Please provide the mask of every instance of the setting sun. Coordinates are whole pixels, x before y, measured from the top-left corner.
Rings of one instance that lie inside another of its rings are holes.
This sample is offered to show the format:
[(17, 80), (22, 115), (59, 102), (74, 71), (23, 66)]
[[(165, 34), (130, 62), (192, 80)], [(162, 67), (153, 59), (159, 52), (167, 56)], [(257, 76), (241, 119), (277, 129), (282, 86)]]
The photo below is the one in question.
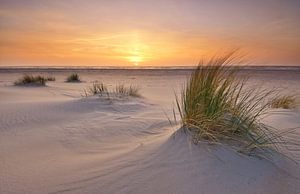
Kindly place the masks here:
[(131, 63), (132, 62), (136, 67), (141, 61), (142, 63), (142, 57), (140, 56), (134, 55), (136, 56), (132, 56), (128, 57)]
[(128, 60), (136, 66), (138, 66), (140, 62), (144, 61), (143, 60), (143, 56), (142, 58), (141, 52), (138, 46), (135, 46), (130, 53), (130, 56), (127, 57)]

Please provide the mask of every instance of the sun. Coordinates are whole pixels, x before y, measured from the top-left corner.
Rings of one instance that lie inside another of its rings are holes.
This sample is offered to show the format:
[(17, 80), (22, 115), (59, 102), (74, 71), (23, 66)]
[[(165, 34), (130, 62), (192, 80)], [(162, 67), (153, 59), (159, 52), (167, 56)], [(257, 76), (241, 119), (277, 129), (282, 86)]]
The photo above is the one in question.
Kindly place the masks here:
[(143, 60), (142, 56), (138, 55), (132, 55), (134, 56), (129, 56), (128, 58), (130, 62), (131, 62), (136, 66), (138, 66), (140, 62), (144, 61)]
[(128, 48), (126, 52), (126, 57), (127, 61), (131, 63), (132, 65), (137, 66), (141, 64), (141, 63), (145, 61), (145, 57), (146, 51), (144, 50), (148, 47), (146, 45), (141, 42), (138, 38), (139, 37), (134, 36), (134, 41), (132, 43), (128, 44)]

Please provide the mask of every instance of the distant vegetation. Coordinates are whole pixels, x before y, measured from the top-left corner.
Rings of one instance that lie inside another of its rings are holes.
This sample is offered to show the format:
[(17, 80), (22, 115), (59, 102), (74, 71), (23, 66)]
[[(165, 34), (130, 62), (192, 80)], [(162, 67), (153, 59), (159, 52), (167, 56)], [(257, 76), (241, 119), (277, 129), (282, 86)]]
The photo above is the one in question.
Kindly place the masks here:
[[(269, 106), (267, 100), (274, 91), (264, 91), (257, 89), (249, 89), (245, 87), (246, 79), (241, 79), (237, 77), (238, 67), (232, 65), (237, 59), (234, 52), (227, 55), (213, 58), (206, 63), (202, 62), (198, 66), (193, 72), (182, 91), (180, 99), (176, 94), (176, 99), (177, 107), (181, 117), (181, 121), (183, 130), (191, 134), (195, 143), (202, 141), (219, 144), (226, 144), (232, 146), (240, 152), (248, 155), (267, 156), (270, 150), (275, 149), (278, 151), (283, 146), (287, 144), (281, 133), (271, 127), (260, 122), (261, 116), (267, 113)], [(279, 102), (275, 101), (276, 106), (292, 102), (291, 98), (286, 98)]]
[(73, 73), (69, 75), (66, 80), (68, 82), (81, 82), (79, 75), (80, 74), (74, 73)]
[(107, 86), (101, 82), (94, 82), (91, 86), (84, 90), (84, 95), (82, 95), (86, 97), (89, 96), (97, 95), (101, 96), (105, 95), (108, 97), (112, 96), (110, 95), (114, 95), (117, 97), (124, 97), (128, 96), (137, 97), (141, 97), (141, 96), (139, 92), (139, 87), (133, 85), (127, 86), (123, 85), (125, 84), (120, 84), (116, 85), (114, 90), (113, 91), (109, 91)]
[(287, 95), (283, 96), (277, 97), (271, 100), (270, 105), (271, 108), (276, 108), (291, 109), (296, 107), (296, 100), (295, 96)]
[(53, 76), (48, 76), (47, 78), (46, 76), (46, 81), (55, 81), (57, 79)]
[(23, 77), (14, 82), (15, 85), (20, 86), (25, 86), (29, 85), (36, 86), (45, 86), (46, 84), (47, 79), (42, 76), (38, 75), (39, 76), (28, 75), (24, 75)]

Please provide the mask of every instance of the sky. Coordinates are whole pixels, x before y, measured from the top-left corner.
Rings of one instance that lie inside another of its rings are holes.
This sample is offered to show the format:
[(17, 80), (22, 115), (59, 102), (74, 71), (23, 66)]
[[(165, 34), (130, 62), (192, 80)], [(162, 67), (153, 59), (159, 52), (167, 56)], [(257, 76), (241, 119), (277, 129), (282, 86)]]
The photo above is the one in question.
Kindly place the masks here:
[(229, 51), (238, 48), (247, 58), (250, 64), (261, 65), (300, 65), (300, 0), (182, 0), (29, 0), (0, 0), (0, 66), (127, 66), (136, 65), (140, 66), (193, 65), (203, 58), (208, 58), (215, 54)]

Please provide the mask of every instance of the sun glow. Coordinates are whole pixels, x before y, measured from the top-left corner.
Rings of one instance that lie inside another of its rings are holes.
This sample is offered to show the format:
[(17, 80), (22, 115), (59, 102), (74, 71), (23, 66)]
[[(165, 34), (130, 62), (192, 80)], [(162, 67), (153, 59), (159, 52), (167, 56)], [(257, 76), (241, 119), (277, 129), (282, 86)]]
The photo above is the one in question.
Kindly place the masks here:
[(141, 63), (143, 61), (141, 56), (135, 55), (134, 56), (130, 56), (128, 57), (129, 61), (133, 63), (135, 66), (139, 65), (139, 63)]
[(141, 48), (145, 47), (140, 43), (136, 43), (134, 44), (132, 45), (134, 46), (130, 46), (134, 49), (130, 49), (129, 56), (128, 55), (127, 60), (131, 63), (132, 63), (136, 66), (140, 65), (138, 64), (144, 61), (143, 52), (142, 54)]

